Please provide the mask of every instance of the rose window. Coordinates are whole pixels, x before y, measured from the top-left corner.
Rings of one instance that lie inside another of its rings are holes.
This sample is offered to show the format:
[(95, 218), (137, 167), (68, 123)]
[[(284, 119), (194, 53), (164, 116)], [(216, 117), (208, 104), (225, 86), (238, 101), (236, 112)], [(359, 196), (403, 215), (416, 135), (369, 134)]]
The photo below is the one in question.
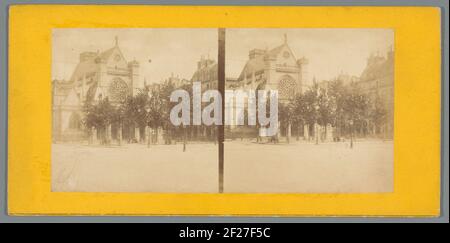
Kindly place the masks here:
[(113, 101), (121, 101), (125, 99), (128, 93), (128, 87), (126, 83), (121, 79), (119, 78), (117, 78), (113, 80), (109, 88), (110, 99)]
[(296, 88), (296, 81), (291, 78), (283, 78), (279, 83), (279, 97), (283, 99), (288, 99), (294, 96)]

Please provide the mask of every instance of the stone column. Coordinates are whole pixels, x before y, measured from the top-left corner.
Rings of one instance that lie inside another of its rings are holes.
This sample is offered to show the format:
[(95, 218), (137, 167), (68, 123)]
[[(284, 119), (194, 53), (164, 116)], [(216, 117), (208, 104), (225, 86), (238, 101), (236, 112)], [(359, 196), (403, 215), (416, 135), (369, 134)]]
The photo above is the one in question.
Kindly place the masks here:
[(277, 133), (276, 131), (275, 137), (274, 135), (275, 141), (273, 142), (277, 143), (280, 139), (281, 135), (281, 122), (278, 122)]
[(111, 124), (108, 124), (106, 130), (106, 137), (107, 141), (105, 141), (109, 144), (110, 143), (112, 138), (112, 133), (111, 131), (112, 127), (111, 129)]
[(138, 144), (140, 141), (140, 131), (139, 127), (135, 127), (135, 138), (137, 141)]
[(157, 141), (158, 144), (162, 141), (164, 140), (164, 133), (162, 127), (158, 127), (157, 130), (158, 128), (158, 134), (157, 132), (158, 136)]
[(305, 140), (309, 140), (309, 127), (306, 123), (303, 127), (304, 129), (304, 138)]
[(286, 133), (287, 142), (290, 142), (291, 134), (291, 124), (289, 121), (287, 128), (287, 135)]
[(145, 132), (146, 136), (147, 146), (149, 147), (151, 143), (151, 128), (148, 126), (145, 127)]
[(91, 127), (91, 136), (90, 141), (91, 139), (91, 144), (96, 144), (97, 142), (97, 129), (96, 131), (95, 127)]
[(118, 144), (121, 145), (122, 143), (122, 124), (120, 124), (118, 128)]
[(333, 126), (332, 128), (331, 124), (327, 124), (326, 129), (326, 141), (333, 141)]
[(319, 136), (320, 130), (319, 132), (320, 128), (319, 125), (316, 123), (318, 122), (314, 123), (314, 133), (315, 143), (318, 144), (319, 140)]

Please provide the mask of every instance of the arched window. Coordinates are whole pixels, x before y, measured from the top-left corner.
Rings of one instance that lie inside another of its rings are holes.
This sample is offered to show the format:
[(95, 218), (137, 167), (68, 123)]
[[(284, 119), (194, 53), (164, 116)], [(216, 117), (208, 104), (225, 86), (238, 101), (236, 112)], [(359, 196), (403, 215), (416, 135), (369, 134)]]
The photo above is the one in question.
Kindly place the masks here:
[(279, 93), (279, 97), (282, 99), (287, 99), (292, 98), (295, 94), (296, 87), (296, 83), (294, 79), (292, 77), (288, 76), (285, 76), (281, 78), (278, 86)]

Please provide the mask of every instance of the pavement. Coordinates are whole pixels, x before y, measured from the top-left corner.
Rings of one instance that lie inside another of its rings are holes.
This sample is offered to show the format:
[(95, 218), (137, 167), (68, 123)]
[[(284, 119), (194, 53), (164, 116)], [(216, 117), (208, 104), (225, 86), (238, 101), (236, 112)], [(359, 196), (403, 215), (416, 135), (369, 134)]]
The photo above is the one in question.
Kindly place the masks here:
[[(289, 144), (258, 144), (251, 141), (225, 141), (224, 148), (224, 163), (225, 167), (224, 192), (249, 193), (345, 193), (391, 192), (393, 188), (393, 141), (367, 140), (369, 141), (355, 141), (354, 148), (350, 148), (348, 142), (333, 142), (316, 144), (302, 141), (293, 141)], [(183, 152), (182, 144), (170, 145), (152, 145), (148, 148), (142, 144), (126, 144), (122, 146), (92, 146), (84, 144), (52, 144), (52, 191), (107, 192), (147, 192), (216, 193), (218, 189), (218, 146), (211, 143), (187, 144), (187, 151)]]

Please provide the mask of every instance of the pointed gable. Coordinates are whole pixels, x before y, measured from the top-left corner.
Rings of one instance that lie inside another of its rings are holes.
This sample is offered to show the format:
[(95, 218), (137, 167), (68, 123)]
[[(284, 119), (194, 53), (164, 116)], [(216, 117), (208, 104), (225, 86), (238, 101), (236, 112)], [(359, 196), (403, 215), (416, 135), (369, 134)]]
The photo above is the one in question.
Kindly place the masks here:
[(81, 79), (86, 76), (92, 76), (100, 70), (100, 65), (105, 63), (108, 67), (115, 68), (127, 68), (128, 64), (118, 45), (117, 40), (116, 41), (116, 45), (109, 49), (100, 53), (98, 52), (84, 52), (80, 54), (80, 60), (71, 76), (70, 81), (77, 81)]
[(114, 47), (103, 52), (99, 55), (99, 56), (106, 65), (111, 67), (126, 68), (127, 66), (127, 62), (119, 47), (118, 46), (114, 46)]
[(272, 50), (269, 54), (271, 58), (275, 59), (277, 64), (280, 65), (285, 66), (283, 65), (290, 66), (296, 66), (297, 64), (297, 60), (294, 54), (290, 48), (287, 43), (284, 44)]

